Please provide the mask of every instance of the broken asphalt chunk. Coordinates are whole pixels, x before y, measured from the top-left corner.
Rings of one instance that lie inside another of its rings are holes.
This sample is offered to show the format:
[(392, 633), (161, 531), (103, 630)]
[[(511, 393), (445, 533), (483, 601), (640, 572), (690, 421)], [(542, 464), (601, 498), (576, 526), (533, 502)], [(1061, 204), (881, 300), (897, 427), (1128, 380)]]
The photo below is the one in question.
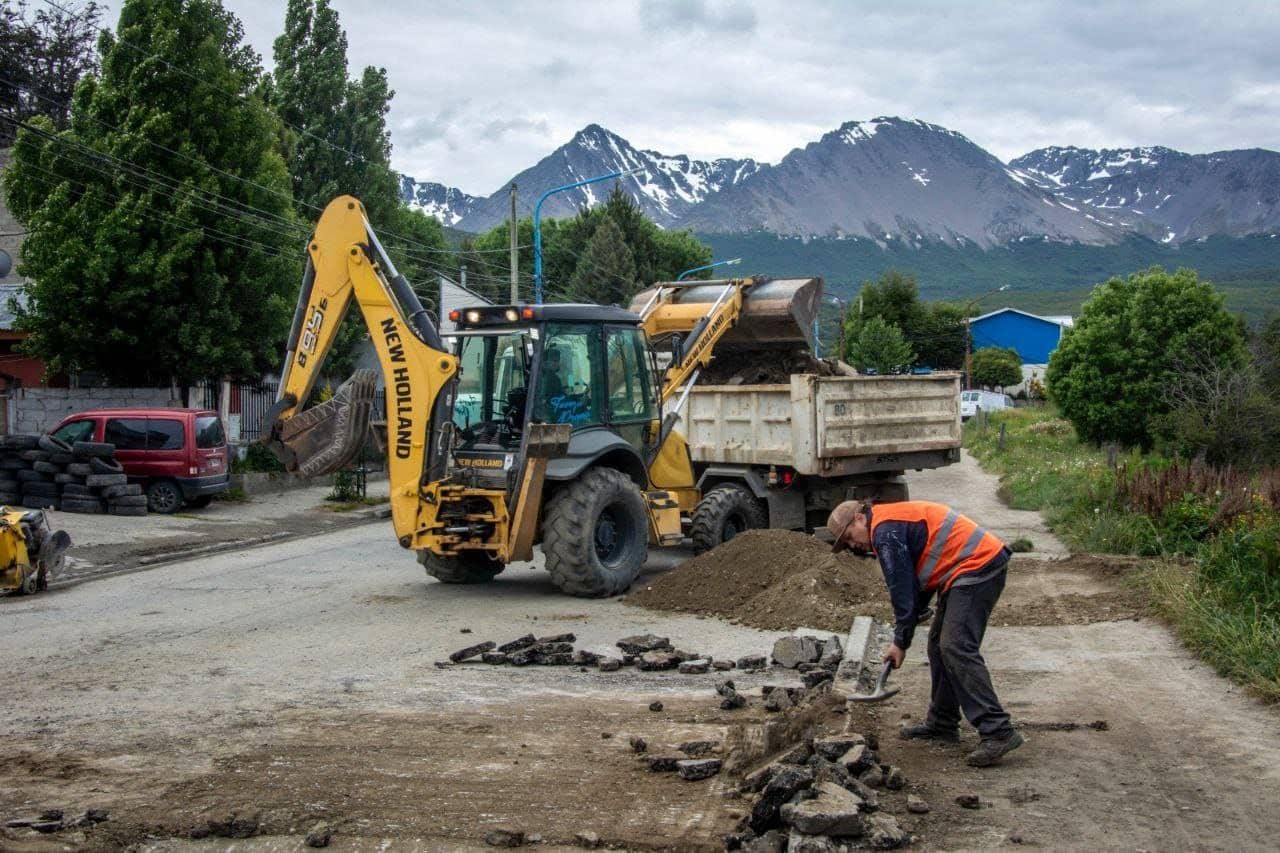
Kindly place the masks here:
[(722, 765), (721, 759), (713, 758), (681, 760), (677, 762), (677, 770), (681, 778), (687, 781), (696, 781), (706, 779), (718, 774)]
[(657, 651), (671, 651), (672, 647), (668, 638), (650, 634), (629, 636), (620, 640), (615, 644), (626, 654), (633, 655), (640, 655), (646, 652)]
[(496, 648), (496, 643), (487, 640), (486, 642), (467, 647), (454, 652), (449, 656), (449, 660), (454, 663), (458, 663), (480, 655)]

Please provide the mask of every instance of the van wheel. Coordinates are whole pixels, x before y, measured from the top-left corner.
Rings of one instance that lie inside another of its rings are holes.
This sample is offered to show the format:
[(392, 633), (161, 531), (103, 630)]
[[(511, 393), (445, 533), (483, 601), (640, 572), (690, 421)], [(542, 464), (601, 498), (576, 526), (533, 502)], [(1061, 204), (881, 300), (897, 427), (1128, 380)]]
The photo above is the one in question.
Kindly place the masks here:
[(173, 480), (155, 480), (146, 487), (147, 507), (153, 513), (168, 514), (176, 512), (182, 506), (183, 498), (181, 490)]
[(743, 531), (768, 527), (767, 511), (753, 495), (740, 485), (726, 484), (714, 488), (703, 497), (693, 512), (690, 534), (696, 554), (700, 554), (730, 540)]
[(195, 508), (204, 508), (209, 506), (213, 498), (213, 495), (201, 495), (186, 501), (187, 506)]
[(602, 597), (623, 593), (636, 578), (647, 557), (648, 515), (644, 499), (635, 483), (622, 472), (608, 468), (592, 468), (560, 490), (547, 506), (544, 522), (543, 548), (552, 582), (563, 592), (580, 597)]
[(446, 584), (473, 584), (489, 582), (506, 567), (497, 561), (489, 559), (486, 553), (478, 551), (464, 552), (456, 557), (440, 557), (427, 550), (418, 551), (419, 562), (424, 566), (426, 574)]

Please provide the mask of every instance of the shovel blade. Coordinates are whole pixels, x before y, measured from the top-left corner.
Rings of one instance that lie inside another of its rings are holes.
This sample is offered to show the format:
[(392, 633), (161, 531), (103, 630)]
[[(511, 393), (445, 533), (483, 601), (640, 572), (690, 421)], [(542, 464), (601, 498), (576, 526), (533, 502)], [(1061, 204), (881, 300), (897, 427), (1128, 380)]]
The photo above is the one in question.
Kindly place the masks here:
[(334, 394), (331, 399), (298, 414), (281, 425), (279, 440), (287, 450), (286, 459), (291, 459), (293, 464), (287, 467), (306, 477), (315, 477), (337, 472), (352, 462), (359, 453), (367, 437), (376, 387), (376, 373), (371, 370), (357, 370)]

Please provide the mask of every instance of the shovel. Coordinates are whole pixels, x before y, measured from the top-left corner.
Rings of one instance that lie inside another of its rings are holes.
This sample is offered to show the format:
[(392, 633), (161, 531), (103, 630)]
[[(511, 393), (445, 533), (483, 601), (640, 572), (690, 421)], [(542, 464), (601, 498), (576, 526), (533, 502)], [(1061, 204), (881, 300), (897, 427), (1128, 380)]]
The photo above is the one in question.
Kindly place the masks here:
[(900, 692), (901, 687), (886, 688), (886, 683), (892, 668), (892, 661), (885, 661), (875, 685), (874, 690), (868, 694), (854, 694), (847, 697), (847, 702), (878, 702), (886, 700)]

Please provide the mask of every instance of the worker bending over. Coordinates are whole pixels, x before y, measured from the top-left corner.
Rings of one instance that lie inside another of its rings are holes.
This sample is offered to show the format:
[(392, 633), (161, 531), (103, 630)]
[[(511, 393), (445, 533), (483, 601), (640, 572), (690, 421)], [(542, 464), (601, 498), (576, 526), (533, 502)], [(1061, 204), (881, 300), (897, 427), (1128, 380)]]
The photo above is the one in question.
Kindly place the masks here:
[(982, 742), (967, 758), (971, 766), (989, 766), (1024, 742), (997, 698), (980, 647), (991, 613), (1005, 585), (1010, 551), (1001, 540), (949, 506), (925, 501), (909, 501), (874, 505), (860, 501), (845, 501), (833, 509), (826, 525), (835, 538), (833, 553), (848, 549), (876, 555), (887, 583), (895, 615), (894, 640), (883, 658), (899, 668), (921, 615), (934, 593), (938, 598), (927, 645), (932, 684), (930, 708), (925, 722), (900, 729), (902, 738), (958, 742), (961, 713), (978, 730)]

